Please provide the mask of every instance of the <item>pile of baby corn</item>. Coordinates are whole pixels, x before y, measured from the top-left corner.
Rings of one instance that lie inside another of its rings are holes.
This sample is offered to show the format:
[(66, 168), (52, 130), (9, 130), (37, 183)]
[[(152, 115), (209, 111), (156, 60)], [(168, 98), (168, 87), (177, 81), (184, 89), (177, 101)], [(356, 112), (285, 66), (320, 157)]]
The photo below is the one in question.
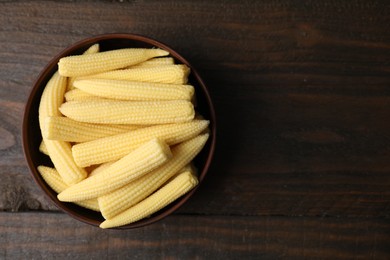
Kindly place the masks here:
[(147, 217), (163, 208), (195, 187), (198, 183), (196, 171), (191, 162), (204, 146), (209, 136), (208, 131), (209, 121), (195, 114), (194, 104), (195, 91), (192, 85), (187, 84), (190, 71), (188, 67), (182, 64), (175, 64), (168, 52), (161, 49), (130, 48), (99, 52), (99, 44), (94, 44), (82, 55), (63, 57), (58, 64), (58, 70), (47, 83), (42, 95), (39, 108), (39, 123), (43, 139), (39, 149), (50, 157), (55, 168), (40, 165), (38, 170), (45, 181), (57, 194), (60, 201), (74, 203), (78, 205), (101, 213), (105, 220), (101, 223), (100, 228), (116, 227), (132, 223)]

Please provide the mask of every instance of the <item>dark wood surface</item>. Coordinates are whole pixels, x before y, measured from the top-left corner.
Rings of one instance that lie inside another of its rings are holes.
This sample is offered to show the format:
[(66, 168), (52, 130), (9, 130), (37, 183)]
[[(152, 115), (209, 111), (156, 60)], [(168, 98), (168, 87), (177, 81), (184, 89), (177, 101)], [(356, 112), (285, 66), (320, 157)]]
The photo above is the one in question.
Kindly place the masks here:
[[(179, 259), (390, 259), (390, 1), (295, 1), (291, 0), (245, 1), (0, 1), (0, 259), (55, 258), (91, 259), (96, 258)], [(36, 77), (49, 60), (62, 49), (89, 36), (113, 32), (136, 33), (155, 38), (177, 50), (198, 69), (208, 85), (215, 104), (218, 122), (217, 148), (214, 162), (205, 181), (193, 198), (175, 214), (151, 226), (127, 231), (105, 231), (81, 223), (58, 211), (33, 182), (23, 156), (20, 133), (24, 105)]]

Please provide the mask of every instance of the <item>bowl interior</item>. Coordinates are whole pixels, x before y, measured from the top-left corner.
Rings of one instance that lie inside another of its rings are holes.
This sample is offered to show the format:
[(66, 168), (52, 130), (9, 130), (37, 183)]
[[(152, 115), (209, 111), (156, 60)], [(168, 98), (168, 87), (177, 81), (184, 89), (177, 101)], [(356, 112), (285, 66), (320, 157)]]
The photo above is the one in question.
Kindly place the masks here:
[[(39, 151), (39, 146), (42, 139), (38, 119), (38, 111), (41, 95), (48, 81), (58, 68), (57, 64), (60, 58), (65, 56), (81, 54), (93, 44), (99, 43), (101, 51), (125, 48), (150, 48), (157, 47), (169, 51), (171, 56), (175, 59), (176, 63), (181, 63), (185, 64), (191, 68), (191, 73), (189, 79), (189, 83), (195, 87), (197, 103), (196, 110), (206, 119), (210, 120), (210, 137), (206, 145), (199, 155), (195, 158), (194, 163), (199, 171), (199, 181), (201, 183), (205, 176), (209, 167), (214, 153), (216, 128), (215, 123), (215, 114), (212, 102), (206, 86), (195, 69), (181, 56), (169, 47), (152, 39), (137, 35), (127, 34), (108, 34), (90, 38), (79, 42), (69, 47), (64, 50), (51, 60), (38, 77), (32, 89), (26, 104), (23, 121), (22, 132), (24, 153), (30, 170), (35, 181), (55, 204), (61, 209), (73, 217), (81, 221), (92, 225), (97, 226), (104, 220), (101, 214), (78, 206), (72, 203), (61, 202), (57, 199), (57, 195), (44, 181), (37, 170), (38, 165), (53, 166), (49, 158)], [(175, 211), (198, 189), (196, 188), (191, 191), (167, 207), (154, 214), (150, 217), (131, 224), (120, 227), (117, 229), (126, 229), (144, 226), (159, 220)]]

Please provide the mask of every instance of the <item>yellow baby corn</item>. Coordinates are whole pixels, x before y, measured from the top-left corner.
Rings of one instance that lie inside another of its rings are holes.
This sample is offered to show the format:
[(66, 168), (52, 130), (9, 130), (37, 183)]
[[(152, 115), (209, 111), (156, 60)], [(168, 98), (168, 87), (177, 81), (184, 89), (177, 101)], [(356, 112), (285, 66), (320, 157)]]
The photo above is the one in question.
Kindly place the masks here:
[[(95, 44), (91, 46), (82, 54), (84, 55), (96, 53), (98, 53), (100, 48), (99, 44)], [(74, 89), (73, 83), (76, 78), (74, 77), (69, 77), (68, 80), (67, 91)]]
[(98, 174), (92, 176), (70, 187), (62, 192), (58, 196), (58, 200), (71, 202), (85, 200), (102, 196), (125, 185), (134, 179), (138, 178), (161, 165), (173, 156), (172, 155), (169, 146), (159, 139), (155, 138), (141, 146), (121, 159), (111, 165)]
[(96, 100), (81, 102), (74, 101), (63, 103), (60, 108), (60, 111), (66, 116), (77, 121), (92, 123), (115, 124), (134, 124), (147, 125), (162, 124), (187, 122), (193, 119), (195, 114), (193, 106), (191, 102), (184, 100), (154, 101), (145, 101), (139, 102), (129, 101)]
[(104, 170), (110, 166), (114, 163), (116, 162), (106, 162), (101, 164), (95, 168), (89, 173), (88, 177), (92, 177), (91, 176), (101, 173)]
[(95, 211), (100, 212), (99, 206), (96, 198), (92, 199), (82, 201), (74, 202), (75, 204), (88, 209)]
[(62, 179), (60, 175), (58, 173), (56, 169), (42, 165), (37, 167), (38, 170), (42, 177), (45, 181), (55, 192), (59, 193), (69, 187)]
[(98, 198), (99, 206), (102, 214), (106, 219), (110, 219), (121, 212), (134, 205), (148, 196), (155, 191), (176, 174), (183, 170), (183, 167), (193, 160), (193, 159), (203, 148), (207, 140), (209, 135), (205, 134), (206, 135), (201, 135), (172, 147), (172, 153), (173, 155), (172, 159), (160, 167), (149, 173), (112, 192)]
[(157, 191), (153, 194), (144, 200), (132, 207), (110, 219), (106, 220), (100, 224), (100, 228), (109, 228), (116, 227), (124, 225), (129, 224), (147, 217), (165, 207), (194, 188), (198, 183), (197, 178), (189, 172), (185, 172), (180, 174), (175, 178)]
[[(50, 167), (42, 166), (38, 166), (38, 170), (42, 177), (45, 181), (55, 192), (59, 193), (68, 188), (69, 186), (64, 182), (63, 181), (61, 177), (58, 173), (56, 169)], [(95, 211), (100, 211), (99, 208), (98, 203), (96, 199), (92, 199), (90, 200), (80, 201), (76, 203), (74, 203), (78, 205)]]
[(39, 147), (39, 151), (46, 155), (49, 155), (48, 150), (47, 152), (47, 148), (43, 140), (42, 140)]
[[(157, 188), (156, 189), (156, 190), (162, 186), (166, 183), (170, 181), (176, 177), (180, 174), (184, 172), (189, 172), (193, 175), (198, 178), (197, 171), (196, 173), (196, 169), (193, 165), (192, 162), (182, 168), (174, 174), (164, 183)], [(117, 190), (119, 190), (127, 186), (126, 184), (125, 186), (119, 189)], [(106, 196), (109, 194), (105, 195)]]
[[(61, 116), (59, 109), (60, 106), (63, 102), (64, 93), (66, 88), (67, 79), (59, 75), (56, 71), (48, 82), (42, 94), (39, 107), (39, 118), (43, 118), (47, 116)], [(43, 125), (43, 121), (40, 120), (39, 122), (41, 130)]]
[[(64, 181), (69, 185), (79, 182), (87, 176), (86, 171), (82, 168), (78, 167), (74, 162), (71, 150), (71, 146), (68, 142), (49, 140), (43, 137), (44, 142), (50, 157), (55, 167), (58, 171)], [(59, 116), (61, 115), (58, 109), (63, 100), (63, 96), (66, 88), (66, 78), (60, 76), (57, 71), (48, 82), (42, 94), (39, 107), (39, 125), (42, 132), (44, 128), (44, 119), (48, 116)]]
[(171, 57), (162, 57), (160, 58), (154, 58), (143, 62), (135, 65), (133, 66), (127, 67), (130, 68), (147, 67), (165, 65), (173, 65), (174, 63), (174, 59)]
[(74, 161), (72, 154), (71, 148), (71, 144), (68, 142), (44, 139), (45, 144), (49, 153), (51, 159), (54, 165), (58, 171), (62, 178), (68, 185), (72, 185), (86, 178), (87, 172), (82, 168), (77, 166)]
[(88, 93), (76, 88), (75, 88), (71, 90), (70, 90), (65, 93), (65, 101), (82, 101), (97, 100), (101, 100), (102, 98), (92, 94)]
[[(84, 142), (93, 140), (104, 137), (126, 132), (132, 130), (130, 129), (122, 128), (111, 125), (103, 125), (86, 123), (75, 121), (66, 117), (55, 117), (45, 117), (44, 128), (42, 133), (45, 138), (51, 140), (58, 140), (72, 142)], [(138, 128), (137, 126), (132, 126), (134, 130)]]
[(91, 54), (98, 53), (100, 50), (100, 46), (97, 42), (96, 44), (94, 44), (87, 49), (83, 54), (85, 55), (87, 54)]
[(190, 72), (190, 68), (183, 64), (178, 64), (176, 65), (171, 65), (149, 66), (144, 66), (126, 69), (116, 70), (110, 71), (103, 73), (92, 75), (90, 76), (94, 78), (124, 80), (135, 81), (152, 82), (159, 83), (182, 84), (186, 84), (188, 80), (188, 76)]
[(82, 167), (118, 160), (138, 147), (152, 138), (159, 138), (165, 141), (169, 145), (173, 145), (187, 140), (196, 136), (207, 128), (210, 122), (206, 120), (194, 120), (188, 123), (159, 125), (138, 129), (125, 133), (107, 137), (88, 142), (77, 144), (72, 147), (72, 152), (76, 163)]
[(196, 167), (194, 166), (193, 162), (191, 162), (185, 166), (180, 170), (179, 169), (179, 173), (185, 172), (186, 171), (191, 172), (194, 176), (198, 176), (198, 171)]
[(169, 54), (167, 51), (159, 49), (128, 48), (122, 49), (108, 51), (85, 55), (78, 55), (65, 57), (60, 59), (58, 64), (60, 76), (73, 77), (95, 74), (117, 69), (140, 63), (154, 57), (165, 56)]
[(99, 79), (91, 78), (89, 79), (75, 80), (74, 85), (75, 87), (83, 91), (103, 98), (107, 98), (123, 100), (147, 101), (158, 100), (191, 100), (194, 93), (194, 87), (190, 85), (163, 84), (159, 83), (149, 83), (145, 82), (129, 81), (106, 79)]

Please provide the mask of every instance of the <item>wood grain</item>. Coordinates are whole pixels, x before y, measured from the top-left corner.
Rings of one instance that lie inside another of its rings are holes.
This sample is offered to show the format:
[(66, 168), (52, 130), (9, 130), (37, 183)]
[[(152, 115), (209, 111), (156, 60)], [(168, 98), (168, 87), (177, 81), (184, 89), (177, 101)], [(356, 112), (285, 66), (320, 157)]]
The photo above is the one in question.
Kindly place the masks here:
[[(390, 117), (389, 63), (390, 53), (389, 18), (384, 13), (383, 3), (367, 4), (363, 1), (354, 1), (354, 6), (343, 0), (336, 5), (273, 1), (269, 4), (248, 1), (238, 5), (219, 1), (211, 3), (170, 3), (162, 6), (156, 2), (109, 3), (105, 2), (96, 3), (92, 9), (90, 3), (77, 2), (77, 11), (71, 3), (45, 2), (45, 9), (39, 2), (1, 2), (0, 23), (4, 25), (0, 30), (2, 39), (0, 57), (1, 132), (0, 145), (2, 175), (13, 175), (8, 170), (14, 166), (16, 174), (27, 174), (22, 156), (19, 127), (23, 112), (23, 104), (34, 79), (49, 59), (67, 45), (90, 35), (111, 32), (127, 32), (147, 34), (169, 44), (191, 60), (204, 76), (215, 100), (219, 129), (217, 154), (213, 167), (195, 202), (186, 207), (185, 213), (276, 215), (390, 216), (389, 169), (390, 125), (386, 119)], [(93, 22), (93, 27), (81, 21), (95, 19), (103, 10), (105, 19)], [(158, 18), (158, 12), (165, 13), (169, 11), (181, 15)], [(212, 204), (224, 207), (205, 207), (201, 206), (210, 199)], [(216, 12), (224, 7), (227, 12)]]
[[(217, 152), (208, 176), (194, 197), (174, 216), (155, 226), (128, 232), (103, 232), (76, 222), (61, 214), (33, 213), (1, 214), (0, 237), (0, 258), (24, 257), (30, 253), (37, 258), (55, 255), (77, 258), (78, 254), (88, 252), (92, 256), (109, 256), (145, 258), (161, 255), (166, 258), (303, 258), (385, 259), (389, 257), (390, 177), (390, 45), (390, 7), (388, 1), (340, 0), (313, 1), (282, 0), (260, 1), (189, 1), (0, 1), (0, 123), (0, 211), (57, 211), (33, 182), (24, 160), (20, 132), (24, 104), (34, 81), (47, 62), (57, 53), (71, 44), (92, 35), (116, 32), (137, 33), (157, 39), (177, 50), (197, 68), (209, 87), (216, 107), (218, 123)], [(42, 251), (46, 242), (51, 244), (46, 254)], [(63, 241), (63, 247), (57, 247), (54, 241)], [(64, 225), (64, 231), (53, 228)], [(73, 237), (77, 240), (64, 240)]]
[(199, 259), (303, 259), (384, 259), (390, 254), (389, 239), (389, 221), (376, 219), (364, 220), (355, 219), (346, 221), (341, 219), (317, 218), (251, 217), (197, 216), (176, 215), (144, 228), (125, 231), (113, 230), (104, 230), (86, 225), (69, 218), (62, 214), (34, 213), (0, 213), (0, 258), (22, 259), (27, 257), (31, 259), (53, 257), (57, 258), (90, 259)]

